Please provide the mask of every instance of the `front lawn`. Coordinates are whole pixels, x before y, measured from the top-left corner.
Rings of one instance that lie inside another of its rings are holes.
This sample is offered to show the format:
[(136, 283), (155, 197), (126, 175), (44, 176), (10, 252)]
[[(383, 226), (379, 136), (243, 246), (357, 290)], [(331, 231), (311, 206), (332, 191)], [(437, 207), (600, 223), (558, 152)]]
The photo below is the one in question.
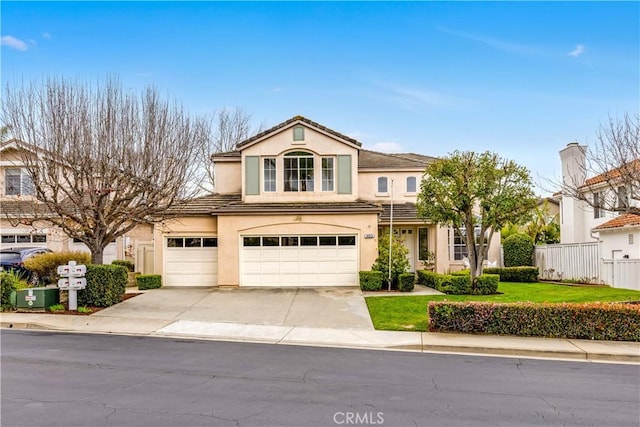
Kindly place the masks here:
[(454, 301), (528, 302), (549, 302), (553, 303), (570, 302), (605, 302), (628, 301), (640, 301), (640, 291), (602, 287), (567, 286), (543, 283), (519, 283), (501, 282), (497, 290), (502, 294), (490, 295), (450, 295), (367, 297), (366, 301), (375, 328), (379, 330), (418, 331), (426, 331), (428, 326), (427, 306), (429, 301), (439, 301), (443, 300)]

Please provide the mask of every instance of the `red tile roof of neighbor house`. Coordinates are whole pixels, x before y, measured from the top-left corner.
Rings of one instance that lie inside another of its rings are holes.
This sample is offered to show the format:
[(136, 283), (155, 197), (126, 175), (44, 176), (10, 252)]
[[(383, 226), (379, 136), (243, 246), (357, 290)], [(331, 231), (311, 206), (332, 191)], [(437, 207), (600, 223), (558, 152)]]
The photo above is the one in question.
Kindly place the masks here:
[(586, 180), (584, 186), (590, 186), (606, 182), (617, 179), (624, 174), (628, 175), (629, 174), (640, 173), (640, 159), (636, 159), (619, 167), (595, 176)]
[(640, 215), (627, 213), (618, 216), (594, 228), (594, 230), (601, 230), (617, 228), (632, 226), (640, 226)]

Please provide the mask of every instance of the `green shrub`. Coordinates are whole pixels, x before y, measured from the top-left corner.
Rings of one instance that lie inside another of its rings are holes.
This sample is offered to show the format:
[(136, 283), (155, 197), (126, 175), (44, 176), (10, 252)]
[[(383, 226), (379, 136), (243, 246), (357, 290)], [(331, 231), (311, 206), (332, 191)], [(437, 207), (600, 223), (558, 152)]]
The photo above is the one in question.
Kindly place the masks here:
[(538, 282), (539, 270), (537, 267), (506, 267), (504, 268), (484, 268), (482, 273), (491, 274), (498, 274), (500, 277), (500, 281), (507, 282)]
[(640, 305), (616, 303), (586, 303), (580, 304), (564, 303), (560, 304), (546, 303), (540, 304), (528, 303), (453, 302), (441, 301), (432, 301), (428, 303), (429, 331), (476, 333), (503, 335), (536, 336), (552, 338), (585, 339), (627, 341), (640, 341)]
[(125, 267), (129, 272), (133, 272), (135, 268), (134, 263), (128, 260), (113, 260), (111, 264), (114, 265), (120, 265)]
[(17, 290), (22, 289), (28, 287), (26, 281), (18, 274), (13, 271), (7, 271), (9, 272), (2, 271), (0, 274), (0, 304), (2, 309), (9, 308), (13, 308), (14, 304), (11, 300), (11, 294)]
[(80, 313), (86, 314), (90, 314), (94, 311), (92, 309), (86, 306), (80, 306), (77, 308), (77, 312)]
[(84, 264), (88, 264), (91, 262), (91, 258), (90, 254), (85, 252), (76, 251), (74, 252), (55, 252), (40, 254), (25, 260), (25, 266), (33, 272), (38, 277), (40, 282), (45, 283), (57, 283), (58, 279), (60, 278), (57, 273), (57, 267), (61, 265), (65, 265), (69, 263), (69, 261), (76, 261), (78, 265)]
[(532, 266), (533, 264), (534, 254), (535, 248), (532, 239), (527, 235), (523, 233), (518, 233), (512, 235), (505, 239), (503, 244), (504, 258), (504, 263), (505, 267)]
[(480, 276), (476, 277), (476, 285), (474, 291), (475, 294), (483, 295), (487, 295), (496, 294), (498, 286), (500, 280), (500, 276), (496, 274), (483, 274)]
[(48, 307), (48, 310), (51, 312), (61, 312), (65, 311), (65, 306), (62, 304), (56, 304)]
[(418, 283), (425, 286), (437, 289), (437, 282), (439, 274), (432, 271), (426, 270), (418, 270), (417, 273), (418, 279)]
[(121, 301), (126, 289), (127, 279), (127, 268), (117, 265), (87, 265), (87, 271), (86, 276), (87, 284), (85, 289), (78, 291), (78, 306), (84, 305), (87, 306), (108, 307), (118, 303)]
[(460, 276), (470, 276), (470, 270), (468, 269), (465, 269), (456, 271), (450, 273), (451, 275)]
[[(410, 266), (409, 261), (407, 257), (408, 253), (408, 249), (400, 239), (396, 236), (393, 240), (391, 255), (391, 278), (393, 283), (397, 283), (399, 275), (407, 272)], [(379, 238), (378, 251), (379, 255), (372, 267), (373, 271), (381, 271), (385, 280), (389, 277), (389, 236), (384, 236)]]
[(470, 277), (465, 275), (440, 275), (438, 282), (438, 287), (437, 289), (444, 293), (458, 295), (466, 295), (471, 294), (471, 286)]
[(398, 290), (402, 292), (411, 292), (414, 288), (415, 279), (415, 275), (411, 273), (404, 273), (399, 275), (398, 284)]
[(383, 273), (379, 271), (359, 271), (359, 281), (361, 290), (366, 291), (377, 291), (382, 289), (383, 279)]
[(141, 290), (156, 289), (161, 287), (162, 285), (161, 279), (161, 275), (151, 274), (147, 274), (145, 275), (138, 275), (136, 278), (138, 289)]

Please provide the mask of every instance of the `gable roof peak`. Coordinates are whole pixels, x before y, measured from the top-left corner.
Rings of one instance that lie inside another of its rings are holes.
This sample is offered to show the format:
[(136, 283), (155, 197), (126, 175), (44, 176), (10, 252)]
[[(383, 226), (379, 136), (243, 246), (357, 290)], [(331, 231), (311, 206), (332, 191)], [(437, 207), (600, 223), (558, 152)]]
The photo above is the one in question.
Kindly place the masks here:
[(309, 119), (301, 115), (296, 115), (289, 119), (238, 143), (236, 147), (239, 150), (243, 148), (259, 141), (274, 133), (282, 131), (294, 125), (294, 124), (302, 122), (309, 127), (321, 132), (342, 140), (348, 143), (352, 144), (358, 148), (360, 148), (362, 144), (355, 139), (345, 135)]

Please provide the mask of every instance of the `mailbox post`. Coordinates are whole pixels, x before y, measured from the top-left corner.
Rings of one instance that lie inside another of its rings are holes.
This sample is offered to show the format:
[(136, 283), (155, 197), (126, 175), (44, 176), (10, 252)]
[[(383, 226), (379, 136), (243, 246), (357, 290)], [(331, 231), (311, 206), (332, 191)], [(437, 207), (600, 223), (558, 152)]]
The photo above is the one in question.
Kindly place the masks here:
[(86, 265), (77, 265), (76, 261), (69, 261), (69, 265), (64, 265), (58, 266), (57, 271), (58, 275), (62, 277), (58, 281), (58, 286), (60, 290), (66, 290), (69, 292), (68, 296), (69, 310), (77, 310), (77, 290), (86, 288), (86, 278), (84, 277), (86, 273)]

